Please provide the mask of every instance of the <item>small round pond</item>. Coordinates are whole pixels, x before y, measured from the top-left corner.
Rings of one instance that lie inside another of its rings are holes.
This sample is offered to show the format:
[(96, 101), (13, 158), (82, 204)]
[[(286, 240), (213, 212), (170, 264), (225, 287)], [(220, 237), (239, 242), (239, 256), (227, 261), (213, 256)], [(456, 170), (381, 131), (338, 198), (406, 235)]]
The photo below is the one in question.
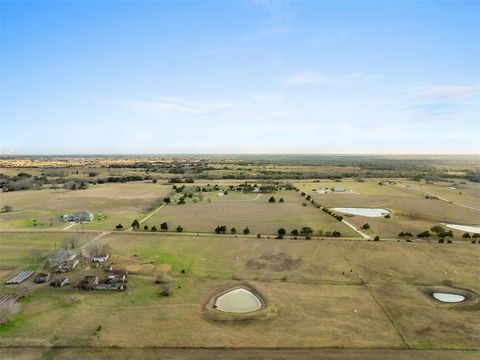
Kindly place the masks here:
[(262, 303), (258, 297), (247, 289), (242, 287), (243, 288), (237, 288), (229, 291), (220, 296), (216, 299), (214, 308), (218, 309), (217, 310), (229, 313), (245, 313), (252, 312), (258, 310), (262, 308)]
[(355, 215), (369, 217), (383, 217), (391, 213), (388, 210), (380, 208), (347, 208), (339, 207), (337, 208), (333, 208), (334, 211)]
[(432, 295), (436, 300), (447, 303), (456, 303), (461, 302), (465, 300), (465, 296), (457, 294), (446, 293), (440, 292), (434, 292)]

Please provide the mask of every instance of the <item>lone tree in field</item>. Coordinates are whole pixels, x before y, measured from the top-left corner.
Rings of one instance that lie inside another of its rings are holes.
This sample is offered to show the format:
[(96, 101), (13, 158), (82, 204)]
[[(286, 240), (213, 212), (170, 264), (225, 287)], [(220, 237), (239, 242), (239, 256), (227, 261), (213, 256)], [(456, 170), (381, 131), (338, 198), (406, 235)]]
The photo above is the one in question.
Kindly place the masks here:
[(233, 227), (230, 229), (230, 233), (232, 234), (236, 234), (237, 232), (235, 227)]
[(282, 198), (280, 198), (279, 201), (280, 203), (284, 203), (284, 199)]
[(160, 295), (166, 297), (170, 295), (170, 282), (164, 282), (162, 283), (161, 284), (161, 290)]
[(20, 307), (18, 303), (14, 301), (11, 301), (6, 304), (0, 307), (0, 326), (5, 325), (11, 321), (15, 314), (19, 311), (19, 307)]
[(117, 229), (115, 230), (123, 230), (123, 228), (124, 228), (122, 224), (118, 224), (118, 226), (117, 224), (115, 228)]
[(148, 225), (145, 225), (144, 228), (145, 232), (146, 231), (149, 229)]
[(163, 230), (167, 231), (168, 229), (168, 224), (165, 222), (164, 222), (160, 225), (160, 229)]
[(380, 241), (380, 239), (378, 235), (376, 237), (375, 235), (374, 241)]
[(247, 227), (243, 230), (243, 234), (246, 235), (248, 235), (250, 233), (250, 229)]
[(157, 230), (156, 226), (154, 224), (151, 228), (152, 233), (153, 232), (156, 232)]
[(73, 250), (77, 248), (79, 243), (78, 238), (74, 236), (71, 236), (63, 241), (63, 248), (66, 250)]
[(360, 228), (366, 230), (370, 229), (370, 225), (367, 223), (366, 223)]
[(31, 250), (30, 255), (32, 259), (33, 257), (35, 263), (36, 261), (37, 263), (37, 258), (38, 260), (41, 256), (41, 254), (40, 250), (34, 249), (35, 250)]
[(169, 197), (165, 197), (167, 198), (164, 198), (163, 202), (164, 200), (164, 203), (169, 204), (171, 201)]
[(4, 205), (2, 208), (2, 212), (11, 212), (13, 209), (14, 208), (10, 205)]
[(277, 233), (279, 238), (283, 238), (286, 234), (286, 230), (283, 228), (279, 228), (281, 229), (278, 229)]
[(132, 223), (131, 225), (133, 229), (134, 230), (138, 230), (140, 226), (140, 224), (138, 220), (136, 218)]
[(177, 225), (176, 231), (179, 232), (183, 232), (183, 227), (179, 225), (178, 227)]
[(276, 200), (275, 199), (272, 195), (269, 199), (269, 203), (275, 203)]

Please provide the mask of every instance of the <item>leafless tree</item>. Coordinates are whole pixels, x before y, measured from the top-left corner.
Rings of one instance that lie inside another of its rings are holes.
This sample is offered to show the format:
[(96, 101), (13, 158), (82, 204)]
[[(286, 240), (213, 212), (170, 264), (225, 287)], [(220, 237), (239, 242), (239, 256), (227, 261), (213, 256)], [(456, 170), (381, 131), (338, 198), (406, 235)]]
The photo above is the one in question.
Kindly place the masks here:
[(101, 253), (100, 252), (102, 249), (100, 245), (97, 241), (92, 241), (83, 249), (86, 256), (97, 256)]
[(75, 253), (71, 250), (58, 250), (50, 255), (48, 259), (49, 265), (53, 268), (63, 265), (66, 261), (70, 259)]
[(37, 263), (38, 258), (42, 257), (41, 256), (41, 254), (40, 250), (36, 249), (35, 249), (30, 252), (31, 258), (33, 258), (35, 263), (36, 261)]
[(69, 238), (64, 240), (63, 245), (63, 247), (67, 250), (73, 250), (77, 248), (79, 243), (78, 239), (76, 236), (72, 236)]
[(169, 296), (170, 294), (170, 281), (166, 281), (161, 283), (161, 289), (162, 289), (160, 293), (163, 296)]
[(3, 212), (11, 212), (13, 209), (14, 208), (10, 205), (4, 205), (1, 210)]
[(8, 302), (10, 303), (4, 305), (0, 307), (0, 325), (4, 325), (8, 323), (19, 310), (19, 304), (13, 301)]
[(30, 289), (26, 286), (18, 286), (17, 288), (16, 286), (15, 293), (16, 297), (20, 299), (23, 298), (27, 297), (30, 291)]

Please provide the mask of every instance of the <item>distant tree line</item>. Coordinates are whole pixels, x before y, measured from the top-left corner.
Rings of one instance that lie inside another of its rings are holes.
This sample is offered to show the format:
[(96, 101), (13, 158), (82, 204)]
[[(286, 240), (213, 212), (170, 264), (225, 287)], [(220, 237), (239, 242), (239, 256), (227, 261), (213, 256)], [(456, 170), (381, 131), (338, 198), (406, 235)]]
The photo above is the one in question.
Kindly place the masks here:
[[(13, 191), (42, 189), (43, 187), (48, 186), (52, 188), (55, 188), (63, 185), (64, 188), (70, 190), (78, 190), (87, 189), (91, 184), (118, 183), (125, 183), (131, 181), (153, 180), (152, 176), (148, 175), (144, 176), (140, 175), (114, 176), (93, 179), (89, 178), (81, 179), (73, 178), (57, 177), (52, 179), (45, 176), (33, 176), (30, 174), (22, 172), (15, 176), (9, 176), (4, 174), (0, 174), (0, 187), (3, 192)], [(65, 172), (58, 172), (62, 174)]]

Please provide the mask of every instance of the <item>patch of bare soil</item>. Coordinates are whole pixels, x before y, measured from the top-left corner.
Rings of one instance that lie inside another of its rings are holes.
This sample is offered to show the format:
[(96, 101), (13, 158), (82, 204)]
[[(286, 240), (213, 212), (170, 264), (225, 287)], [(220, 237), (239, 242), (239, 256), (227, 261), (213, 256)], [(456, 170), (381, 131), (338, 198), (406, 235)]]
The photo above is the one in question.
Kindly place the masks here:
[(294, 258), (291, 256), (282, 252), (277, 254), (268, 253), (261, 255), (259, 259), (248, 259), (246, 262), (246, 267), (251, 270), (258, 270), (263, 269), (267, 267), (273, 271), (277, 272), (286, 271), (297, 269), (301, 262), (301, 258)]

